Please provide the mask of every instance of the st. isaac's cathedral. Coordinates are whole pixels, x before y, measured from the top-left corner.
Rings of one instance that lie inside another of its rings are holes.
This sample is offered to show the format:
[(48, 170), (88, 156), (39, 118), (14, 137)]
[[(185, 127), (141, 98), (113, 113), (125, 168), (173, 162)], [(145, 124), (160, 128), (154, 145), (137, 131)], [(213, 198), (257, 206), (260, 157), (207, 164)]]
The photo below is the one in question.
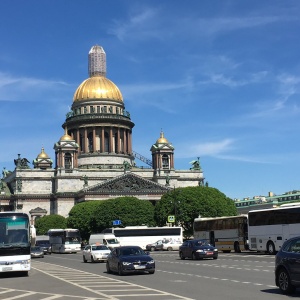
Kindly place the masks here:
[[(191, 168), (187, 170), (174, 170), (174, 148), (161, 131), (156, 142), (150, 148), (152, 159), (148, 159), (137, 153), (132, 149), (132, 138), (134, 125), (129, 112), (125, 110), (124, 99), (118, 87), (106, 77), (106, 54), (101, 46), (96, 45), (91, 48), (88, 55), (88, 71), (89, 77), (80, 84), (74, 94), (71, 111), (66, 114), (66, 118), (63, 124), (64, 133), (54, 145), (55, 156), (53, 161), (43, 148), (31, 164), (27, 158), (21, 157), (20, 153), (14, 161), (15, 169), (11, 171), (3, 168), (0, 184), (0, 204), (1, 211), (14, 210), (27, 213), (32, 217), (53, 214), (58, 214), (66, 217), (73, 206), (80, 202), (98, 200), (103, 200), (123, 196), (132, 196), (154, 203), (160, 200), (161, 196), (174, 188), (192, 186), (203, 185), (204, 181), (203, 173), (198, 159), (191, 162)], [(136, 167), (135, 158), (143, 161), (147, 167)]]

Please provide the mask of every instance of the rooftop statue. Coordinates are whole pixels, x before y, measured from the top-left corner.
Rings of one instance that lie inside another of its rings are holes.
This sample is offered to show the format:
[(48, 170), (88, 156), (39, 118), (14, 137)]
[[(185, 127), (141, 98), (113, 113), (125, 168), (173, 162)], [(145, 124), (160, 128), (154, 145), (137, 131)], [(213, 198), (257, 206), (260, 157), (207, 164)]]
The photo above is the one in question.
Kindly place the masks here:
[(199, 159), (199, 156), (197, 160), (194, 160), (189, 163), (192, 164), (192, 168), (191, 166), (190, 170), (201, 170)]
[(29, 168), (28, 163), (31, 163), (27, 160), (29, 159), (23, 158), (22, 157), (21, 159), (20, 154), (18, 154), (18, 158), (14, 160), (14, 161), (16, 168), (23, 169), (27, 169)]

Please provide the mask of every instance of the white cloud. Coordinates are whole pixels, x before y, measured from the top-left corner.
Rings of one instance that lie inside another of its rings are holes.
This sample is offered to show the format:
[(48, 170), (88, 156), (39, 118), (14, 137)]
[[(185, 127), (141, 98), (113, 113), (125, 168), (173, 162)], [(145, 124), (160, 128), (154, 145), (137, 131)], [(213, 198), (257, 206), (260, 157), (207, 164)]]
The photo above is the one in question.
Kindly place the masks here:
[[(65, 87), (69, 87), (70, 85), (62, 81), (44, 80), (31, 77), (16, 77), (12, 75), (0, 72), (0, 101), (17, 101), (28, 100), (28, 96), (29, 98), (34, 101), (34, 95), (42, 94), (46, 95), (46, 91), (47, 93), (51, 92), (51, 94), (56, 91), (61, 91), (61, 88)], [(36, 100), (41, 100), (38, 96)]]

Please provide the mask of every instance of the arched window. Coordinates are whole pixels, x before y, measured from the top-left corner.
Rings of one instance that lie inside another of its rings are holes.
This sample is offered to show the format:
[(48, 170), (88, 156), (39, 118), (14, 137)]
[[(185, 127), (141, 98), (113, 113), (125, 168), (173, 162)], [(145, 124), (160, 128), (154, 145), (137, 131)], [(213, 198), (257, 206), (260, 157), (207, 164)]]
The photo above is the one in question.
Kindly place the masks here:
[(169, 159), (168, 155), (165, 155), (165, 153), (162, 157), (162, 167), (166, 169), (170, 168), (169, 167)]
[(65, 156), (64, 161), (65, 159), (65, 169), (71, 169), (72, 167), (72, 157), (70, 153), (66, 153)]

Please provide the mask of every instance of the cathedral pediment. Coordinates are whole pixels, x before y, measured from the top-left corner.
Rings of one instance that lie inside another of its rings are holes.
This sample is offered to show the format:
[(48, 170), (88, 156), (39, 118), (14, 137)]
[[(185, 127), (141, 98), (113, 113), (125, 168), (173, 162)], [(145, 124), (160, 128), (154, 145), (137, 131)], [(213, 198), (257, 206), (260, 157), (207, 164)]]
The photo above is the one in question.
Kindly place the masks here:
[(130, 194), (143, 193), (141, 194), (149, 193), (153, 194), (157, 193), (161, 194), (170, 190), (170, 186), (165, 186), (143, 178), (133, 173), (127, 173), (117, 177), (100, 184), (96, 185), (86, 189), (85, 191), (89, 193), (94, 193), (92, 192), (107, 194), (107, 193)]

